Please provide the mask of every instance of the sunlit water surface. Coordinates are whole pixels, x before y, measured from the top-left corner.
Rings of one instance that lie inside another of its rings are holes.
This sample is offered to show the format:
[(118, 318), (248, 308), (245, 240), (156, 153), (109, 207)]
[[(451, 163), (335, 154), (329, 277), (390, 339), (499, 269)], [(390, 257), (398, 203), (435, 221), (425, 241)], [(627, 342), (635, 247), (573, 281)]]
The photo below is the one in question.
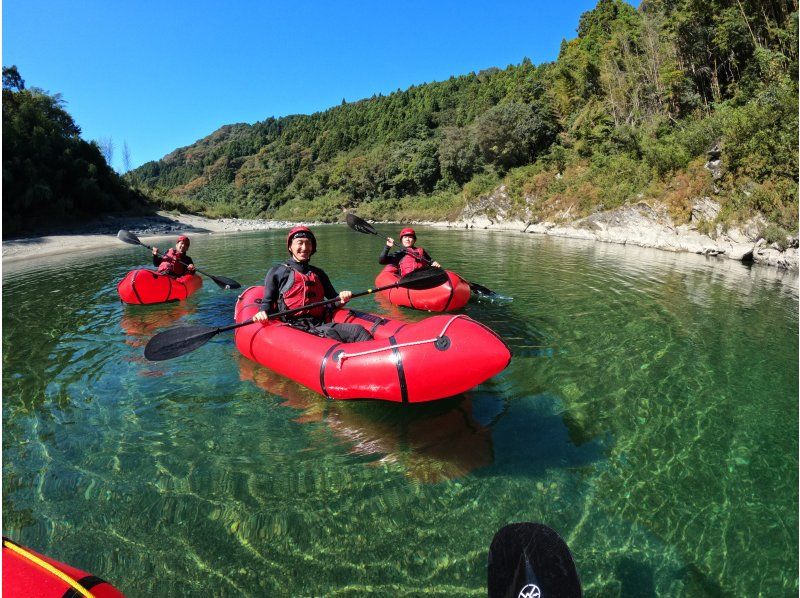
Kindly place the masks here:
[[(146, 251), (135, 247), (8, 265), (3, 278), (3, 534), (109, 580), (130, 596), (231, 595), (485, 595), (487, 550), (494, 533), (510, 521), (540, 521), (556, 529), (570, 545), (588, 596), (795, 596), (798, 590), (798, 292), (796, 275), (702, 257), (505, 233), (420, 229), (420, 241), (439, 262), (504, 296), (498, 302), (470, 302), (463, 311), (505, 337), (515, 354), (509, 369), (469, 393), (438, 403), (413, 407), (375, 402), (333, 403), (240, 357), (228, 336), (222, 334), (196, 352), (170, 362), (148, 363), (141, 352), (156, 331), (177, 324), (230, 324), (236, 292), (219, 290), (211, 281), (185, 303), (148, 307), (121, 306), (114, 286), (130, 267), (148, 262)], [(259, 285), (268, 266), (283, 257), (285, 230), (222, 236), (194, 236), (191, 255), (204, 270)], [(372, 287), (382, 240), (338, 226), (318, 227), (319, 251), (313, 262), (326, 269), (339, 290)], [(352, 306), (409, 319), (425, 317), (365, 297)]]

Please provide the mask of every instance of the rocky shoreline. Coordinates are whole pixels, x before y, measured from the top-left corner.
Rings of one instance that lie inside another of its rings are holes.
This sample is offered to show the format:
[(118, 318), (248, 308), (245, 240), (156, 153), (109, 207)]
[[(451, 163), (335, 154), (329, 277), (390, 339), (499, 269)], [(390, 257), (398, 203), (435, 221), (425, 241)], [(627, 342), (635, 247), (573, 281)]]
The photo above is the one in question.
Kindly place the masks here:
[[(458, 222), (426, 223), (435, 226), (453, 228), (503, 230), (621, 244), (627, 244), (675, 252), (686, 252), (770, 266), (794, 272), (798, 271), (798, 237), (788, 239), (784, 246), (778, 243), (769, 243), (759, 234), (765, 224), (756, 218), (737, 228), (724, 229), (720, 226), (709, 225), (719, 212), (719, 204), (708, 198), (699, 198), (694, 204), (690, 223), (678, 225), (673, 223), (665, 207), (643, 201), (611, 210), (595, 213), (585, 218), (555, 222), (520, 219), (503, 185), (479, 204), (466, 208)], [(701, 231), (714, 228), (713, 236)]]
[[(501, 230), (638, 246), (676, 252), (686, 252), (766, 265), (794, 272), (798, 271), (798, 239), (790, 239), (788, 248), (768, 243), (758, 235), (759, 222), (753, 222), (743, 227), (724, 231), (718, 228), (714, 237), (699, 231), (698, 223), (715, 215), (715, 205), (706, 201), (698, 203), (689, 224), (673, 225), (664, 208), (641, 202), (569, 222), (541, 222), (521, 219), (512, 215), (512, 210), (504, 208), (504, 190), (501, 186), (491, 204), (493, 208), (491, 218), (478, 206), (464, 212), (457, 222), (419, 222), (433, 227)], [(119, 245), (116, 234), (120, 228), (129, 230), (144, 240), (179, 234), (213, 234), (288, 228), (298, 223), (281, 221), (229, 218), (214, 220), (198, 216), (161, 212), (152, 216), (109, 216), (67, 233), (7, 240), (2, 243), (3, 265), (32, 258)]]

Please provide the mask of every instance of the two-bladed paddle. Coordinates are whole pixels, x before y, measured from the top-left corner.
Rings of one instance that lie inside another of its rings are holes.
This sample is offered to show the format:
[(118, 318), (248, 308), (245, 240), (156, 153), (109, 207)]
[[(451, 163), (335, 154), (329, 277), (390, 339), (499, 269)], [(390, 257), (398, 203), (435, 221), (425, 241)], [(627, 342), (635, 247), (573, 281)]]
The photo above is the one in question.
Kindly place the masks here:
[[(145, 347), (144, 354), (149, 361), (161, 361), (175, 358), (195, 350), (206, 343), (217, 334), (254, 323), (252, 319), (243, 322), (227, 326), (214, 328), (203, 326), (184, 326), (171, 328), (161, 332), (152, 337)], [(415, 271), (408, 274), (392, 284), (352, 294), (352, 298), (358, 297), (397, 287), (421, 290), (434, 287), (444, 283), (448, 279), (446, 273), (438, 268), (427, 267)], [(336, 297), (331, 299), (275, 313), (269, 315), (269, 319), (274, 319), (317, 307), (334, 304), (340, 300)]]
[[(220, 287), (226, 289), (237, 289), (241, 287), (240, 283), (232, 279), (226, 277), (213, 275), (203, 271), (195, 266), (195, 270), (211, 279)], [(152, 250), (152, 247), (140, 241), (138, 237), (132, 233), (126, 230), (118, 230), (117, 238), (122, 241), (129, 244), (140, 245), (148, 249)], [(178, 261), (185, 266), (189, 266), (184, 262), (178, 260)], [(158, 255), (163, 258), (164, 256), (160, 254)]]
[[(347, 213), (346, 220), (349, 227), (358, 232), (381, 236), (370, 224), (352, 213)], [(493, 296), (497, 294), (490, 289), (482, 285), (461, 278), (468, 283), (472, 291), (485, 296)], [(430, 265), (432, 261), (420, 256), (413, 256), (417, 259)], [(382, 237), (388, 240), (390, 237)]]

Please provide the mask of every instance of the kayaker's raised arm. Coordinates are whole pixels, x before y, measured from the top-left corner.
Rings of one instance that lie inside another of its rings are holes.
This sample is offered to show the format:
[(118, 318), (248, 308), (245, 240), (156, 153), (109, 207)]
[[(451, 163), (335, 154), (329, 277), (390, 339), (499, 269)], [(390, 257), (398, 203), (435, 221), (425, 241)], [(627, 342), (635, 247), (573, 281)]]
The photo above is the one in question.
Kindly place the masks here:
[(401, 230), (400, 235), (402, 251), (395, 254), (398, 258), (398, 266), (400, 271), (400, 275), (403, 276), (423, 267), (430, 265), (437, 267), (441, 267), (439, 263), (433, 260), (426, 250), (420, 247), (416, 247), (416, 234), (413, 228), (407, 227)]
[(179, 277), (188, 274), (195, 274), (195, 268), (193, 261), (187, 254), (190, 243), (189, 237), (181, 234), (178, 239), (174, 248), (170, 248), (163, 257), (159, 256), (157, 247), (153, 247), (153, 265), (158, 268), (159, 273), (175, 277)]
[(386, 265), (391, 264), (397, 266), (402, 258), (405, 254), (404, 250), (394, 252), (393, 254), (389, 255), (389, 251), (391, 247), (388, 244), (384, 246), (380, 255), (378, 259), (378, 263), (382, 265)]

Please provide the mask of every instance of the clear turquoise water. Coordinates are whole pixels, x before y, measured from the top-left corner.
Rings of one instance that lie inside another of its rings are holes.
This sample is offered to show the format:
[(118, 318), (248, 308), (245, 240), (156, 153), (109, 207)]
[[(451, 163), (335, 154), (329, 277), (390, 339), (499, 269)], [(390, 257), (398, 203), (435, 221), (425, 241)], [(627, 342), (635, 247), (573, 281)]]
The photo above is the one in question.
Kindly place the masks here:
[[(485, 595), (487, 550), (494, 532), (511, 521), (541, 521), (556, 529), (571, 546), (587, 596), (796, 596), (798, 591), (798, 279), (793, 275), (695, 256), (484, 231), (437, 231), (421, 229), (420, 240), (441, 263), (513, 300), (470, 303), (463, 311), (501, 333), (515, 352), (509, 369), (475, 390), (442, 403), (412, 407), (374, 402), (332, 403), (239, 357), (229, 337), (221, 336), (187, 357), (155, 364), (143, 360), (142, 346), (158, 329), (180, 323), (229, 324), (236, 295), (207, 282), (187, 303), (153, 307), (123, 307), (114, 286), (129, 268), (148, 261), (144, 249), (127, 246), (96, 254), (6, 266), (3, 281), (3, 534), (109, 580), (130, 596), (232, 595)], [(192, 255), (202, 268), (253, 285), (282, 253), (284, 231), (194, 238)], [(328, 271), (338, 289), (362, 290), (372, 285), (381, 240), (334, 226), (318, 228), (320, 250), (313, 261)], [(367, 296), (352, 306), (413, 319), (424, 315), (393, 309)]]

